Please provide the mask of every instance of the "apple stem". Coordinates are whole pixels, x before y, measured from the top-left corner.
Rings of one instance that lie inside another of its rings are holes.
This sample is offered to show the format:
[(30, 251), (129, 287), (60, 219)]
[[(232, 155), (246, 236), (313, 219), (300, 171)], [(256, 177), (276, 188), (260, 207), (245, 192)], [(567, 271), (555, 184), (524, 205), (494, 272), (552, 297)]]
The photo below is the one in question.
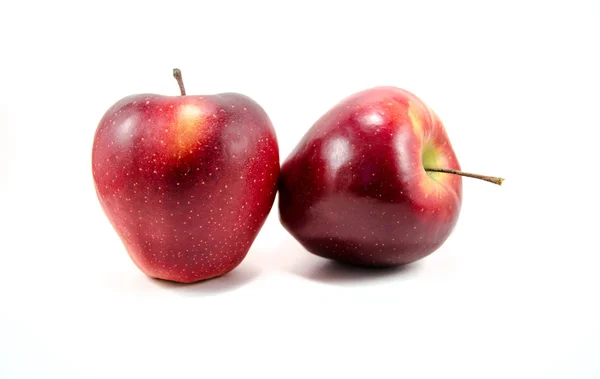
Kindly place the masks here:
[(173, 75), (174, 77), (177, 81), (181, 94), (181, 96), (186, 96), (186, 93), (182, 77), (181, 69), (175, 68), (173, 70)]
[(430, 172), (446, 173), (458, 175), (466, 177), (469, 177), (482, 180), (493, 183), (498, 185), (502, 185), (504, 179), (499, 177), (486, 176), (482, 175), (469, 173), (456, 170), (441, 168), (425, 168), (425, 171)]

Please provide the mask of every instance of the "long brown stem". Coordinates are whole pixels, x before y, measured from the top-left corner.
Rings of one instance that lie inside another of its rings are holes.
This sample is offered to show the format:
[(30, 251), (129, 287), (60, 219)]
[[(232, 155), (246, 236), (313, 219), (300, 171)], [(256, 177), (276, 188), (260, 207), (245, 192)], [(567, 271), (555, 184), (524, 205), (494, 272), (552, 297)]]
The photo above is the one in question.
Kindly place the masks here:
[(182, 77), (181, 69), (175, 68), (173, 70), (173, 75), (174, 77), (177, 81), (181, 94), (181, 96), (185, 96), (187, 94), (186, 93)]
[(444, 173), (460, 175), (460, 176), (469, 177), (482, 180), (493, 183), (498, 185), (502, 185), (504, 179), (499, 177), (486, 176), (477, 174), (468, 173), (456, 170), (441, 168), (425, 168), (425, 171), (432, 172)]

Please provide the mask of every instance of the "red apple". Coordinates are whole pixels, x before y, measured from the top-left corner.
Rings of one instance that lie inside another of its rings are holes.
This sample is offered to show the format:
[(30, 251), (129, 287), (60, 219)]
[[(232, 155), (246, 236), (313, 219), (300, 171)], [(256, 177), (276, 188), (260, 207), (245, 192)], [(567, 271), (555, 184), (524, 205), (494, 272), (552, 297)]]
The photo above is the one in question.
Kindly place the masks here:
[[(443, 125), (436, 114), (414, 94), (396, 87), (377, 87), (354, 94), (336, 105), (316, 122), (282, 165), (279, 190), (280, 219), (284, 227), (309, 251), (319, 256), (357, 265), (386, 267), (410, 263), (429, 255), (441, 246), (451, 233), (459, 217), (462, 197), (461, 175), (474, 175), (452, 171), (461, 169)], [(502, 179), (474, 176), (498, 182)]]
[(272, 207), (276, 193), (279, 168), (279, 154), (275, 131), (265, 111), (249, 97), (234, 92), (202, 96), (186, 96), (178, 69), (173, 72), (180, 85), (182, 96), (167, 96), (152, 94), (138, 94), (121, 99), (107, 111), (98, 125), (93, 144), (92, 167), (96, 190), (101, 206), (135, 264), (149, 277), (188, 283), (223, 275), (238, 266), (246, 255)]

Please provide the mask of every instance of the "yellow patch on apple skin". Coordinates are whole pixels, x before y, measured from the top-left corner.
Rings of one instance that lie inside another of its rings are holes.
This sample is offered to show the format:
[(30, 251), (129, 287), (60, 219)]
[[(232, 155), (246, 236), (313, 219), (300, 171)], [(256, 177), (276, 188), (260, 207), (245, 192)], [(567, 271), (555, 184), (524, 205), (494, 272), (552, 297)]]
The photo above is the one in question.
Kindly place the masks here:
[(408, 116), (412, 125), (416, 135), (422, 140), (424, 135), (424, 129), (422, 121), (421, 113), (416, 106), (409, 102), (408, 112)]
[(424, 175), (426, 176), (421, 177), (420, 184), (420, 186), (423, 190), (425, 197), (426, 198), (430, 196), (434, 196), (439, 197), (440, 195), (440, 185), (436, 180), (432, 179), (429, 175)]
[[(423, 168), (443, 168), (448, 166), (448, 162), (446, 156), (430, 142), (424, 142), (422, 149), (422, 160)], [(433, 172), (426, 172), (421, 179), (421, 186), (426, 194), (426, 195), (433, 194), (439, 196), (440, 194), (440, 185), (451, 178), (448, 174)]]
[(184, 104), (179, 109), (177, 115), (174, 133), (174, 136), (177, 153), (180, 154), (190, 150), (198, 140), (199, 134), (205, 126), (205, 117), (201, 109), (196, 104)]

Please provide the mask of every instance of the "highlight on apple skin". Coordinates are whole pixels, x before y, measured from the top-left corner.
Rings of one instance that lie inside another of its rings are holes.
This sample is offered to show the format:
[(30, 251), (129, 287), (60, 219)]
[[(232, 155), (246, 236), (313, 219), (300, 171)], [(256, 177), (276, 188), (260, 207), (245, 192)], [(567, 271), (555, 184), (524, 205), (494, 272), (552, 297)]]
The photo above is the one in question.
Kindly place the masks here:
[(140, 270), (150, 277), (185, 283), (190, 283), (223, 275), (238, 266), (247, 254), (272, 207), (276, 195), (279, 170), (279, 154), (276, 133), (266, 112), (249, 97), (235, 93), (190, 96), (185, 93), (180, 71), (175, 69), (174, 74), (180, 85), (181, 96), (167, 96), (152, 94), (140, 94), (123, 98), (107, 110), (96, 129), (92, 152), (92, 170), (97, 196), (104, 212), (123, 243), (130, 257)]
[(321, 257), (361, 266), (388, 267), (407, 264), (421, 259), (435, 251), (447, 240), (458, 220), (462, 203), (462, 175), (475, 177), (500, 184), (502, 179), (459, 172), (460, 166), (445, 129), (437, 114), (415, 95), (403, 89), (388, 86), (368, 89), (349, 96), (326, 113), (312, 126), (282, 165), (279, 184), (279, 207), (280, 221), (287, 231), (310, 252)]

